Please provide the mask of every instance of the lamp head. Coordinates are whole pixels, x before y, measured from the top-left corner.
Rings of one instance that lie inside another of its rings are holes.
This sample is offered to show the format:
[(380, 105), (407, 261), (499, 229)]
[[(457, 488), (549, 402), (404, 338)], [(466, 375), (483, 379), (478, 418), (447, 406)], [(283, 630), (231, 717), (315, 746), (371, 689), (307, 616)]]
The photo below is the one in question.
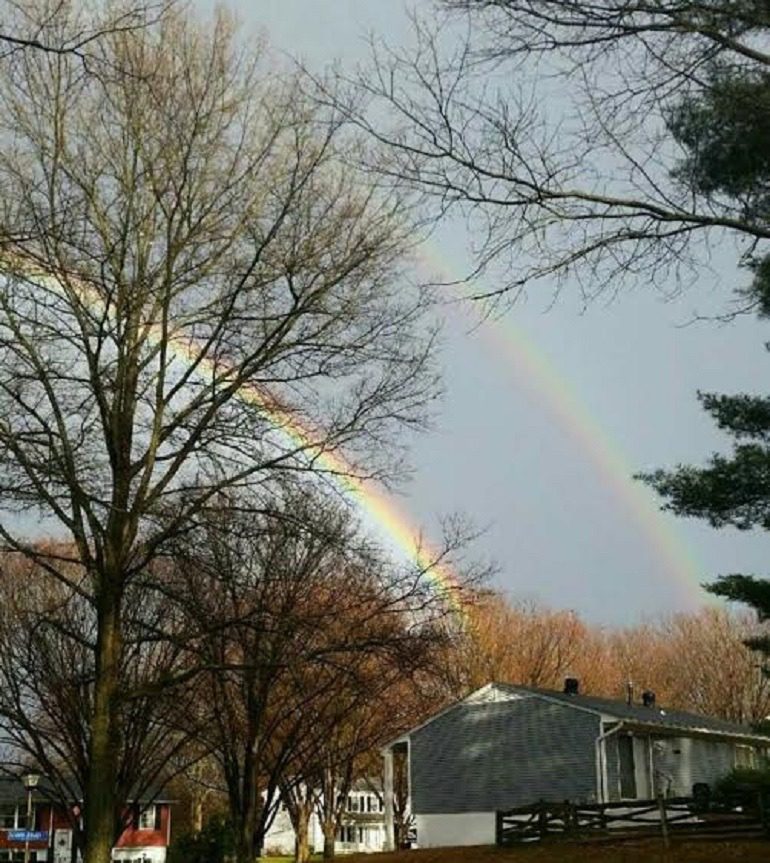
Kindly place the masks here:
[(22, 783), (27, 789), (31, 789), (37, 787), (41, 778), (39, 774), (29, 773), (22, 776)]

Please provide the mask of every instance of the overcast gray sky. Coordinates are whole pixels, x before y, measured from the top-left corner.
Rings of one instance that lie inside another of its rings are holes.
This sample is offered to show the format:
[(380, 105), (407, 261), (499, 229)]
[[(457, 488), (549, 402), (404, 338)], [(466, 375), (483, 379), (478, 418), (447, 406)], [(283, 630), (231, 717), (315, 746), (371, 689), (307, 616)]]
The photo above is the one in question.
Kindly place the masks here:
[[(720, 572), (765, 572), (766, 537), (759, 533), (717, 532), (702, 524), (659, 513), (654, 495), (631, 480), (633, 471), (698, 460), (726, 443), (699, 408), (695, 390), (762, 391), (766, 386), (768, 326), (746, 317), (726, 326), (712, 323), (683, 326), (697, 312), (718, 310), (747, 276), (734, 269), (735, 250), (728, 245), (714, 262), (721, 272), (671, 303), (641, 289), (582, 312), (576, 292), (566, 289), (554, 308), (547, 285), (513, 308), (505, 318), (472, 331), (473, 314), (448, 311), (443, 353), (446, 391), (435, 433), (416, 440), (413, 448), (414, 480), (403, 489), (400, 505), (430, 535), (439, 514), (462, 511), (488, 530), (478, 550), (499, 563), (498, 585), (515, 596), (575, 610), (596, 622), (621, 623), (660, 613), (691, 609), (706, 598), (693, 585)], [(230, 0), (243, 22), (245, 39), (264, 31), (274, 51), (299, 56), (317, 70), (336, 59), (351, 64), (366, 59), (365, 35), (370, 31), (395, 44), (409, 39), (407, 9), (396, 0)], [(469, 240), (462, 225), (447, 225), (432, 246), (430, 255), (457, 272), (468, 264), (461, 250)], [(214, 8), (214, 0), (195, 0), (200, 11)], [(415, 4), (428, 10), (429, 0)]]

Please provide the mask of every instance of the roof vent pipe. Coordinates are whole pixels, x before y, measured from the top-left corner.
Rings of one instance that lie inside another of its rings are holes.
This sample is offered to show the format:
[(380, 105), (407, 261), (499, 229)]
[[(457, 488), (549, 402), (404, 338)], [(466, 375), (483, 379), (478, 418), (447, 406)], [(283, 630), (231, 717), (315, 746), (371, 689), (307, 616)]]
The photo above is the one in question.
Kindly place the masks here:
[(564, 693), (570, 695), (579, 695), (579, 679), (572, 677), (566, 677), (564, 683)]
[(642, 694), (642, 702), (644, 707), (649, 708), (654, 708), (656, 703), (656, 697), (653, 691), (646, 690)]

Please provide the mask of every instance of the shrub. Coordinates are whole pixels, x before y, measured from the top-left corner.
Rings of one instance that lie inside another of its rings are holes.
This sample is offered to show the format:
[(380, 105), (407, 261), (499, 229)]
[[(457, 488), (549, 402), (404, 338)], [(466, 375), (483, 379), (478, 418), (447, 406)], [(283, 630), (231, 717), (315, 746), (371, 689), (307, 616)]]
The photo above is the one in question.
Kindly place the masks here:
[(761, 768), (736, 768), (716, 783), (714, 789), (714, 799), (725, 803), (733, 807), (740, 806), (746, 809), (757, 809), (761, 797), (764, 804), (762, 808), (766, 810), (770, 802), (770, 766)]
[(181, 836), (173, 841), (169, 849), (168, 863), (224, 863), (233, 856), (234, 848), (233, 836), (231, 827), (227, 820), (219, 816), (215, 816), (208, 821), (199, 833), (189, 833)]

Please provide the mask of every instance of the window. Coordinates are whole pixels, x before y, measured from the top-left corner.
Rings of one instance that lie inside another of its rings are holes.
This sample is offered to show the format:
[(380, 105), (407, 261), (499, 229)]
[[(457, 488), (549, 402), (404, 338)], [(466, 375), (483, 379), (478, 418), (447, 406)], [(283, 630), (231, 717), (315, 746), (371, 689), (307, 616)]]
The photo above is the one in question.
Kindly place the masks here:
[[(4, 804), (0, 806), (0, 829), (25, 829), (27, 825), (27, 811), (26, 804), (20, 804), (18, 807), (13, 804)], [(33, 805), (32, 814), (32, 823), (34, 826), (35, 820), (35, 808)]]
[(143, 830), (152, 830), (156, 829), (156, 809), (155, 805), (150, 805), (140, 810), (137, 823), (138, 829)]
[(750, 768), (756, 766), (756, 753), (753, 747), (742, 745), (736, 745), (735, 752), (735, 767), (740, 768)]
[(9, 829), (13, 829), (16, 825), (16, 807), (12, 804), (7, 804), (0, 806), (0, 828)]
[(338, 841), (347, 844), (363, 844), (365, 840), (365, 828), (354, 825), (342, 825), (339, 830), (337, 837)]
[(383, 811), (382, 803), (377, 795), (372, 793), (352, 793), (348, 795), (346, 803), (346, 811), (354, 813), (378, 813)]

